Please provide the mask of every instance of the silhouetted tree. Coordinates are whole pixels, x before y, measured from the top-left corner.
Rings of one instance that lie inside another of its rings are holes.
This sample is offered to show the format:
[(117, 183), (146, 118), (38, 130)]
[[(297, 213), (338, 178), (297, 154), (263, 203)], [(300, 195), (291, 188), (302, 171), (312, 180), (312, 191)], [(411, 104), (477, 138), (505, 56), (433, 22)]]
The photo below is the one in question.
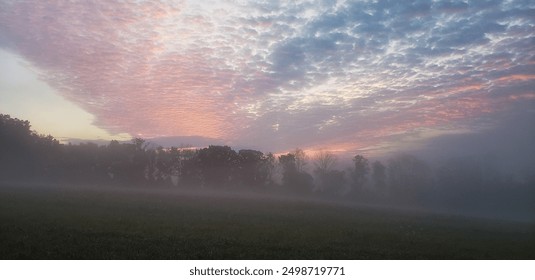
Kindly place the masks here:
[(199, 150), (194, 150), (188, 149), (181, 152), (181, 158), (182, 156), (180, 171), (180, 180), (187, 186), (205, 186), (204, 178), (203, 174), (203, 170), (201, 166), (201, 162), (199, 156)]
[(341, 194), (343, 191), (345, 183), (345, 172), (336, 170), (333, 169), (337, 161), (337, 157), (333, 153), (324, 151), (320, 151), (314, 155), (314, 164), (315, 166), (314, 173), (316, 176), (316, 186), (315, 191), (326, 194), (331, 195), (337, 194)]
[(149, 149), (145, 151), (147, 158), (147, 163), (144, 170), (144, 176), (147, 181), (152, 185), (165, 185), (171, 175), (170, 173), (171, 165), (172, 160), (170, 154), (162, 147), (160, 146), (155, 149)]
[(252, 186), (256, 187), (264, 185), (266, 175), (262, 173), (262, 163), (264, 159), (264, 155), (262, 152), (254, 150), (241, 150), (238, 152), (239, 164), (239, 169), (240, 181), (246, 186)]
[(261, 171), (261, 172), (265, 177), (264, 184), (268, 185), (272, 185), (273, 183), (273, 178), (275, 167), (275, 158), (273, 154), (269, 153), (264, 156), (264, 157), (260, 167)]
[(314, 161), (315, 169), (317, 172), (324, 173), (328, 172), (328, 171), (333, 169), (333, 168), (337, 162), (337, 158), (333, 153), (326, 151), (321, 150), (314, 155)]
[(293, 151), (293, 154), (295, 158), (295, 163), (297, 172), (302, 172), (304, 171), (304, 167), (307, 163), (307, 156), (305, 152), (301, 149), (297, 148)]
[(287, 153), (289, 154), (279, 156), (279, 163), (280, 163), (282, 167), (283, 178), (282, 178), (284, 186), (285, 185), (289, 185), (292, 176), (297, 173), (297, 169), (295, 161), (295, 155), (290, 153)]
[(185, 161), (189, 159), (195, 155), (195, 151), (187, 147), (179, 148), (175, 147), (171, 147), (168, 153), (168, 172), (171, 179), (171, 185), (178, 186), (182, 182), (184, 182), (185, 172)]
[(30, 122), (14, 118), (9, 115), (0, 114), (0, 176), (3, 178), (20, 178), (26, 180), (33, 178), (38, 178), (43, 179), (53, 174), (57, 168), (61, 155), (61, 146), (59, 142), (51, 136), (39, 135), (35, 132), (31, 130)]
[(137, 137), (138, 138), (133, 138), (131, 141), (134, 146), (136, 151), (144, 151), (146, 150), (150, 143), (148, 142), (144, 139)]
[[(311, 175), (303, 171), (299, 171), (296, 158), (296, 155), (292, 153), (287, 153), (289, 154), (279, 156), (279, 163), (281, 164), (282, 168), (283, 177), (282, 178), (283, 185), (288, 189), (297, 192), (301, 192), (301, 193), (310, 191), (312, 188), (313, 179)], [(302, 160), (300, 164), (303, 164)]]
[(358, 193), (358, 192), (362, 191), (363, 187), (366, 182), (368, 173), (369, 173), (369, 166), (368, 159), (361, 155), (356, 155), (353, 159), (354, 167), (352, 171), (353, 187), (353, 191)]
[(149, 156), (146, 150), (149, 144), (148, 142), (143, 139), (139, 138), (135, 138), (131, 140), (132, 144), (127, 144), (130, 156), (130, 161), (127, 166), (128, 170), (127, 171), (128, 175), (127, 176), (129, 183), (134, 184), (140, 184), (146, 181), (144, 172), (147, 165), (149, 161)]
[(228, 146), (208, 146), (210, 147), (201, 149), (198, 154), (199, 164), (205, 184), (209, 186), (229, 186), (233, 180), (235, 175), (239, 160), (237, 153)]
[(0, 114), (0, 174), (5, 178), (20, 176), (25, 173), (32, 172), (32, 166), (25, 166), (25, 163), (31, 161), (31, 152), (28, 148), (33, 141), (33, 137), (29, 122), (10, 117), (10, 115), (6, 115)]

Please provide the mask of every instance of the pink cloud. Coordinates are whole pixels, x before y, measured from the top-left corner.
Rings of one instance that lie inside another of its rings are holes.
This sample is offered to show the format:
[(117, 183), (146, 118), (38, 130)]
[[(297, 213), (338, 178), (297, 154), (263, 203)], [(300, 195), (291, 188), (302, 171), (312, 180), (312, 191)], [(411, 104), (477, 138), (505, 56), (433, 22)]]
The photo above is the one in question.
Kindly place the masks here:
[[(331, 147), (336, 150), (356, 150), (376, 146), (398, 135), (421, 129), (455, 126), (505, 110), (512, 104), (533, 99), (533, 91), (528, 88), (535, 80), (529, 54), (515, 55), (508, 44), (515, 44), (513, 36), (506, 36), (492, 44), (481, 46), (481, 53), (471, 54), (460, 49), (453, 56), (433, 54), (426, 44), (419, 46), (422, 52), (416, 55), (410, 50), (422, 42), (437, 40), (441, 31), (429, 24), (391, 44), (379, 34), (360, 34), (350, 26), (342, 26), (332, 31), (328, 21), (314, 31), (314, 17), (304, 22), (292, 15), (297, 6), (287, 11), (279, 10), (256, 16), (246, 10), (248, 5), (200, 9), (203, 3), (192, 2), (162, 3), (158, 2), (18, 1), (0, 4), (0, 38), (6, 38), (9, 48), (23, 56), (39, 69), (44, 80), (58, 90), (60, 94), (95, 116), (97, 125), (115, 133), (124, 132), (149, 138), (161, 136), (198, 136), (228, 140), (233, 143), (256, 142), (278, 149), (289, 149), (298, 142), (307, 147)], [(457, 21), (451, 21), (452, 28), (442, 36), (464, 39), (455, 33)], [(324, 91), (312, 91), (329, 79), (333, 81)], [(341, 12), (339, 24), (355, 20)], [(519, 27), (513, 26), (503, 32), (517, 35)], [(393, 28), (388, 21), (379, 24), (387, 32)], [(465, 7), (443, 6), (447, 10), (462, 11)], [(523, 36), (532, 36), (532, 29), (522, 28)], [(282, 128), (274, 135), (272, 126), (280, 123)], [(352, 22), (354, 26), (364, 27), (370, 22)], [(455, 16), (464, 17), (469, 13), (460, 13)], [(318, 17), (327, 14), (319, 10)], [(307, 97), (312, 101), (300, 102)], [(504, 48), (499, 52), (492, 48)], [(498, 39), (501, 33), (493, 34)], [(328, 122), (335, 115), (335, 120)]]
[[(219, 67), (225, 63), (212, 58), (214, 48), (193, 50), (182, 53), (163, 53), (163, 36), (157, 32), (159, 20), (170, 13), (179, 13), (181, 9), (147, 2), (138, 4), (89, 2), (15, 2), (9, 12), (2, 15), (1, 23), (16, 45), (16, 49), (31, 61), (39, 68), (44, 70), (44, 79), (56, 88), (66, 97), (96, 116), (98, 125), (114, 132), (123, 132), (150, 137), (165, 135), (200, 135), (213, 138), (225, 138), (230, 136), (234, 129), (232, 111), (236, 110), (232, 94), (236, 81), (240, 80), (239, 73)], [(187, 17), (185, 23), (195, 24), (194, 28), (211, 26), (201, 17)], [(246, 93), (253, 90), (244, 87)], [(181, 34), (175, 34), (179, 39)]]

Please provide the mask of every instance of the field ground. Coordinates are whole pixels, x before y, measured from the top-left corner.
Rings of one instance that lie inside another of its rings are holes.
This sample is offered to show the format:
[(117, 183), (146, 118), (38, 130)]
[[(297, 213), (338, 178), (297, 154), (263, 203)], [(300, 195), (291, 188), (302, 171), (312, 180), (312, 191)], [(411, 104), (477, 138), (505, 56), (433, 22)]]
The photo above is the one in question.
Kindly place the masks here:
[(405, 211), (376, 207), (339, 205), (332, 203), (265, 196), (252, 197), (193, 193), (188, 191), (105, 188), (73, 188), (0, 185), (0, 252), (2, 259), (535, 259), (535, 224), (448, 216), (419, 211)]

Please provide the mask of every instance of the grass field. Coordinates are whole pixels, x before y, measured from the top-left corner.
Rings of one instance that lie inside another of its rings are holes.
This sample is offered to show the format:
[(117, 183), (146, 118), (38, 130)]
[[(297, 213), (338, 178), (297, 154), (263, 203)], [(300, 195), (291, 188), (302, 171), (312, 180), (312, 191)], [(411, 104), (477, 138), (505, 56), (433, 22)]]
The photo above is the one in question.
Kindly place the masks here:
[(376, 207), (339, 205), (332, 203), (265, 196), (234, 196), (209, 193), (199, 194), (187, 191), (105, 188), (28, 187), (28, 186), (0, 186), (0, 250), (2, 259), (535, 259), (535, 224), (458, 217), (415, 211), (405, 211)]

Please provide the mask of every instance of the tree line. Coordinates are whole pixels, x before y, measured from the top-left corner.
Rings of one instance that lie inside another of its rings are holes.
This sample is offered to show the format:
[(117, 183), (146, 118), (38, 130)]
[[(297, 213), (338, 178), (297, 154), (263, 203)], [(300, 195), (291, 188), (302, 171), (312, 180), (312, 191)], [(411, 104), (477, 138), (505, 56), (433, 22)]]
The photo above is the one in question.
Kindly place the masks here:
[(169, 148), (157, 147), (140, 138), (135, 138), (128, 142), (111, 141), (106, 145), (98, 145), (93, 143), (63, 144), (50, 135), (40, 135), (32, 130), (30, 122), (0, 114), (0, 181), (20, 180), (72, 184), (114, 184), (130, 186), (156, 186), (231, 189), (246, 189), (316, 195), (335, 198), (347, 198), (357, 200), (404, 200), (413, 202), (440, 201), (470, 204), (470, 198), (514, 196), (524, 199), (526, 195), (533, 197), (534, 177), (521, 181), (502, 173), (487, 161), (470, 158), (458, 158), (445, 161), (434, 168), (424, 161), (412, 155), (400, 155), (392, 157), (385, 163), (378, 161), (371, 161), (362, 155), (355, 155), (352, 159), (352, 166), (343, 170), (337, 169), (338, 156), (328, 151), (320, 151), (310, 156), (300, 149), (278, 155), (249, 149), (235, 150), (228, 146), (210, 146), (203, 148), (173, 147)]

